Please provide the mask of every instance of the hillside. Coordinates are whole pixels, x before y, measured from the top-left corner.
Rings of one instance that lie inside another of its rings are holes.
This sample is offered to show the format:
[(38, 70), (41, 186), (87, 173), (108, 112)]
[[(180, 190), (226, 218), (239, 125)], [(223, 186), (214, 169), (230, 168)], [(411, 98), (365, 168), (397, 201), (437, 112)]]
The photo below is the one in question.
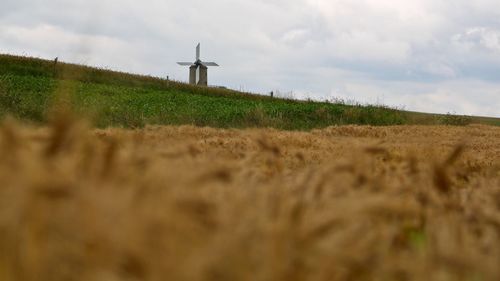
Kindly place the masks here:
[(37, 123), (44, 123), (55, 101), (63, 99), (70, 102), (74, 110), (91, 118), (98, 127), (118, 126), (125, 127), (141, 127), (147, 124), (174, 125), (187, 124), (227, 128), (264, 127), (293, 130), (305, 130), (343, 124), (378, 125), (419, 124), (439, 124), (462, 125), (472, 123), (500, 125), (500, 119), (416, 113), (407, 112), (379, 106), (356, 106), (341, 104), (289, 100), (249, 94), (226, 89), (198, 87), (174, 81), (169, 81), (154, 77), (136, 75), (76, 65), (38, 59), (5, 55), (0, 55), (0, 116), (11, 115), (17, 118)]

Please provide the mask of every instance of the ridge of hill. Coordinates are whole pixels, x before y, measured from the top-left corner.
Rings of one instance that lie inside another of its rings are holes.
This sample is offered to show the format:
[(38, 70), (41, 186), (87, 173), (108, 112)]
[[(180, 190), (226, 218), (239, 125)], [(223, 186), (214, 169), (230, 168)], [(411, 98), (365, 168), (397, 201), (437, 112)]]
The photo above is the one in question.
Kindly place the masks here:
[(290, 130), (306, 130), (334, 125), (356, 124), (362, 125), (442, 124), (451, 125), (465, 125), (473, 123), (492, 125), (500, 125), (500, 119), (496, 118), (431, 114), (404, 111), (383, 106), (361, 105), (350, 105), (339, 103), (305, 101), (277, 98), (241, 92), (223, 88), (193, 86), (188, 84), (149, 76), (139, 75), (41, 59), (8, 55), (0, 55), (0, 116), (11, 115), (17, 118), (36, 123), (43, 123), (47, 121), (51, 108), (62, 97), (66, 97), (73, 110), (92, 119), (97, 127), (141, 127), (148, 124), (167, 125), (176, 125), (187, 124), (225, 128), (268, 127)]

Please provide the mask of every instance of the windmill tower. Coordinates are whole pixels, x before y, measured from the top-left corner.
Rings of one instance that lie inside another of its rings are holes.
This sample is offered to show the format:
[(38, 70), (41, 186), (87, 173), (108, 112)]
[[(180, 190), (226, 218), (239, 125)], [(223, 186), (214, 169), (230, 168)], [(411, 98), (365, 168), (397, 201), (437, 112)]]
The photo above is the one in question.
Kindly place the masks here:
[(196, 48), (196, 59), (194, 63), (186, 62), (178, 62), (179, 65), (186, 66), (190, 66), (190, 70), (189, 81), (190, 84), (206, 86), (208, 85), (208, 66), (220, 66), (214, 62), (205, 62), (201, 61), (200, 56), (200, 42)]

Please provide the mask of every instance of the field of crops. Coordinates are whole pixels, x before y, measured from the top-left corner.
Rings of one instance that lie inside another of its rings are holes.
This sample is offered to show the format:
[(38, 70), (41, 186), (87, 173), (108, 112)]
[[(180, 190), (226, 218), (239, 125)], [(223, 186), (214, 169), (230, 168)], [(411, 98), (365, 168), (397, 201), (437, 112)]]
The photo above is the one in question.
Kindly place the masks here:
[(169, 125), (189, 125), (227, 128), (270, 127), (289, 130), (305, 130), (323, 128), (333, 125), (355, 124), (364, 125), (437, 124), (463, 125), (477, 123), (500, 125), (500, 119), (412, 113), (380, 106), (347, 105), (339, 101), (322, 102), (298, 101), (249, 94), (226, 89), (199, 87), (152, 77), (142, 76), (62, 63), (54, 64), (54, 62), (39, 59), (0, 55), (0, 117), (9, 115), (40, 124), (46, 123), (51, 104), (63, 92), (76, 111), (86, 115), (99, 127), (117, 126), (131, 128), (143, 127), (148, 124)]
[(29, 127), (7, 119), (0, 126), (0, 280), (211, 280), (215, 281), (252, 280), (500, 280), (500, 128), (477, 125), (461, 127), (435, 126), (405, 126), (383, 127), (355, 126), (333, 127), (307, 132), (288, 132), (271, 129), (218, 129), (187, 126), (174, 127), (148, 126), (142, 129), (91, 129), (70, 114), (61, 113), (46, 127)]
[(383, 125), (403, 124), (408, 120), (403, 112), (379, 106), (350, 106), (339, 104), (296, 101), (249, 94), (218, 88), (197, 87), (177, 82), (151, 77), (128, 74), (62, 63), (55, 64), (50, 61), (28, 58), (0, 55), (0, 116), (12, 115), (18, 118), (44, 124), (47, 118), (47, 113), (55, 99), (61, 92), (67, 95), (75, 110), (93, 120), (95, 125), (100, 127), (119, 126), (131, 128), (142, 127), (148, 124), (175, 125), (186, 124), (227, 128), (237, 128), (270, 126), (275, 128), (300, 130), (325, 127), (334, 124), (360, 124)]

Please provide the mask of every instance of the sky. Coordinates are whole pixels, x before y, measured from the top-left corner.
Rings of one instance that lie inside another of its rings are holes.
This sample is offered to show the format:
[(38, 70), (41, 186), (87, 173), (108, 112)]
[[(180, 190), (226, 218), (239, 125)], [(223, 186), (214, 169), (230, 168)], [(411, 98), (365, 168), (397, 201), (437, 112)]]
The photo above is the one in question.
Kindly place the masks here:
[(222, 67), (209, 69), (209, 84), (263, 94), (273, 91), (278, 95), (300, 99), (331, 100), (387, 105), (408, 110), (500, 117), (500, 0), (238, 0), (38, 0), (2, 0), (0, 12), (0, 52), (46, 58), (58, 58), (63, 61), (91, 65), (110, 69), (188, 81), (188, 69), (177, 65), (176, 61), (194, 61), (196, 43), (201, 42), (201, 60), (218, 62)]

